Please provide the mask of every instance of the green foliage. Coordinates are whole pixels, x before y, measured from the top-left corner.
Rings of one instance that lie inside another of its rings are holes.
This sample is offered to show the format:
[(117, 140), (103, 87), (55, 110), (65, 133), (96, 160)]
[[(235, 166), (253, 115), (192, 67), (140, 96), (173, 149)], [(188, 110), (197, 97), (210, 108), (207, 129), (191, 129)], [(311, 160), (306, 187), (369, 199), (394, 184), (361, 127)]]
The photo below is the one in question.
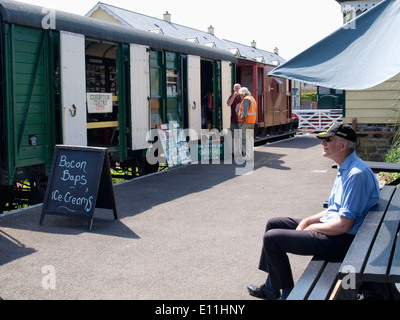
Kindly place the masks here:
[[(399, 163), (400, 161), (400, 147), (392, 147), (392, 148), (386, 156), (385, 161), (385, 162), (390, 163)], [(392, 182), (400, 177), (400, 173), (380, 173), (380, 176), (387, 184)]]
[(306, 99), (310, 100), (314, 102), (317, 102), (317, 92), (312, 92), (310, 93), (302, 93), (301, 95), (301, 99)]
[(112, 182), (114, 184), (122, 183), (122, 182), (126, 181), (127, 177), (131, 177), (134, 178), (134, 176), (138, 176), (132, 171), (135, 170), (137, 174), (138, 171), (137, 168), (125, 169), (117, 168), (115, 169), (111, 168)]
[(396, 148), (398, 149), (393, 149), (388, 153), (386, 157), (385, 162), (390, 163), (396, 163), (400, 162), (400, 149)]

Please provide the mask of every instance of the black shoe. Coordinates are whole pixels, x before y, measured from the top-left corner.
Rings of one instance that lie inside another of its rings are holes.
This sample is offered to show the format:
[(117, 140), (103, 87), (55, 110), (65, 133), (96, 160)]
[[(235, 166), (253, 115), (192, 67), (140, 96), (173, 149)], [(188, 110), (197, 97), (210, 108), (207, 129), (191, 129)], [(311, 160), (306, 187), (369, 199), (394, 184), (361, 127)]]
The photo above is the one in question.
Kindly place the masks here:
[(264, 284), (260, 286), (250, 285), (247, 288), (249, 292), (249, 294), (255, 297), (262, 298), (269, 300), (277, 300), (280, 298), (281, 294), (280, 295), (280, 290), (273, 291), (269, 291), (269, 290), (265, 288)]

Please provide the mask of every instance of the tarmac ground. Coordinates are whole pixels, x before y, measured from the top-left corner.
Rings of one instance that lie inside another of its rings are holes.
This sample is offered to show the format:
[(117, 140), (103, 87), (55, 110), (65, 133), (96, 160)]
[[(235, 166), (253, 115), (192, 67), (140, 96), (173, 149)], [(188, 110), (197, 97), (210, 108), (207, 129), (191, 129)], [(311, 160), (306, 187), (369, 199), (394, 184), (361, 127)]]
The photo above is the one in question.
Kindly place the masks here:
[[(266, 274), (257, 268), (266, 221), (275, 216), (287, 216), (303, 218), (322, 211), (323, 202), (328, 198), (336, 173), (330, 160), (322, 157), (322, 147), (314, 135), (301, 135), (294, 138), (262, 146), (256, 147), (254, 168), (246, 172), (244, 166), (231, 161), (218, 164), (194, 164), (113, 186), (120, 220), (114, 220), (112, 210), (96, 209), (92, 231), (87, 232), (87, 221), (74, 217), (46, 216), (43, 225), (39, 225), (42, 205), (0, 216), (0, 297), (5, 300), (249, 300), (258, 300), (248, 295), (246, 287), (251, 283), (259, 285), (265, 281)], [(299, 278), (311, 257), (290, 256), (295, 282)]]

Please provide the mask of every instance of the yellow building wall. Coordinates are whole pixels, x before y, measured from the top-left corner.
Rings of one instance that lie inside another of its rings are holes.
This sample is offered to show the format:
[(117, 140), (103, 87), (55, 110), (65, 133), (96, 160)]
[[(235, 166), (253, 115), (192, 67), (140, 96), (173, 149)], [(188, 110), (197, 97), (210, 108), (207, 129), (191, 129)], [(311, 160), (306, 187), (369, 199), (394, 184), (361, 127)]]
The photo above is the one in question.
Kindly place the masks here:
[(118, 20), (113, 17), (105, 11), (103, 9), (99, 8), (90, 15), (90, 18), (92, 18), (109, 22), (121, 25), (123, 24)]
[(346, 116), (343, 121), (350, 124), (355, 117), (358, 124), (394, 124), (398, 122), (398, 117), (400, 120), (400, 73), (391, 79), (381, 84), (370, 89), (358, 91), (346, 91)]

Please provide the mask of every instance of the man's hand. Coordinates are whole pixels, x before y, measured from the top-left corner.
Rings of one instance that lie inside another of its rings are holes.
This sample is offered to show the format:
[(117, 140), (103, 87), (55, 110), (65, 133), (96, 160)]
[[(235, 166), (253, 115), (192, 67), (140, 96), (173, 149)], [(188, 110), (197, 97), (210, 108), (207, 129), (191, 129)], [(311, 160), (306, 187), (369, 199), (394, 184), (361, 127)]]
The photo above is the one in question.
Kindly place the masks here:
[(320, 219), (325, 215), (326, 211), (326, 210), (322, 212), (315, 215), (302, 220), (298, 226), (296, 230), (303, 231), (307, 229), (307, 227), (308, 227), (313, 224), (320, 223)]
[(353, 225), (354, 221), (353, 219), (343, 218), (345, 217), (340, 217), (339, 220), (333, 222), (325, 223), (315, 223), (308, 226), (303, 230), (309, 231), (313, 231), (321, 233), (330, 236), (337, 236), (342, 235), (348, 233)]

